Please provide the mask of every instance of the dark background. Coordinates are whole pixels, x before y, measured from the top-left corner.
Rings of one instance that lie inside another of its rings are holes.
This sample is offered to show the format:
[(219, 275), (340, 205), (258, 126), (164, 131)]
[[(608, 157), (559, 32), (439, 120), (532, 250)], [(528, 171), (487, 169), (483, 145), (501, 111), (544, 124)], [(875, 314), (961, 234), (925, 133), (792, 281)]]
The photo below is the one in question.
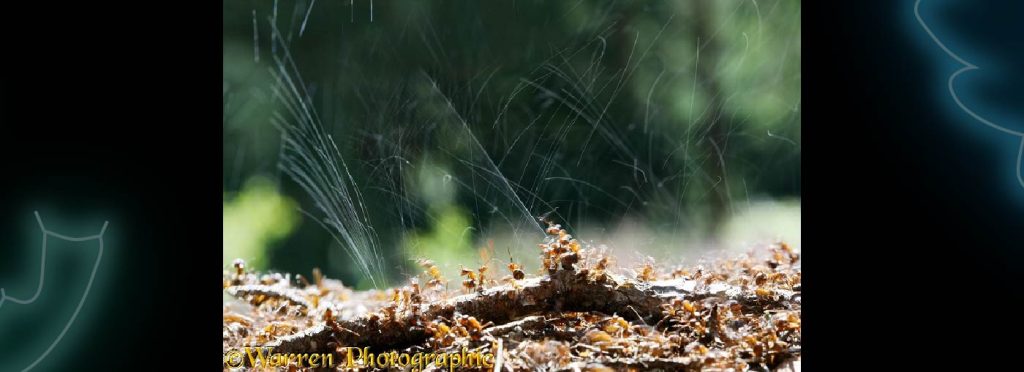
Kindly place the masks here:
[(810, 2), (803, 4), (805, 28), (804, 91), (806, 114), (804, 172), (805, 245), (820, 246), (825, 253), (806, 254), (805, 362), (809, 365), (834, 367), (836, 362), (854, 360), (859, 368), (875, 368), (941, 366), (945, 369), (974, 369), (1012, 364), (1013, 345), (1000, 341), (1002, 336), (1020, 334), (1020, 322), (1009, 321), (1022, 297), (1018, 286), (1024, 240), (1024, 214), (1019, 187), (1008, 187), (1013, 170), (1009, 160), (1015, 155), (1012, 139), (990, 139), (967, 135), (981, 125), (948, 108), (950, 98), (944, 89), (946, 76), (956, 70), (953, 64), (936, 59), (935, 45), (920, 42), (924, 32), (913, 22), (913, 1), (863, 1), (859, 2)]
[[(104, 218), (109, 220), (107, 249), (91, 296), (67, 337), (36, 370), (148, 370), (176, 355), (186, 358), (175, 363), (213, 364), (220, 362), (217, 309), (220, 305), (220, 128), (219, 124), (220, 22), (218, 7), (186, 12), (167, 6), (67, 3), (59, 4), (14, 2), (0, 6), (3, 15), (0, 65), (3, 99), (0, 105), (0, 236), (4, 238), (0, 253), (0, 269), (7, 274), (10, 262), (38, 262), (36, 244), (39, 232), (31, 212), (37, 208), (54, 230), (71, 235), (97, 234)], [(49, 330), (65, 323), (63, 319), (25, 319)], [(0, 286), (11, 287), (12, 275), (4, 275)], [(106, 280), (106, 288), (100, 288), (100, 276)], [(12, 337), (1, 328), (0, 338)], [(27, 338), (11, 342), (35, 342)]]
[[(1003, 188), (1006, 154), (995, 151), (989, 143), (964, 137), (957, 126), (972, 125), (936, 106), (936, 66), (906, 25), (911, 2), (865, 1), (853, 3), (811, 2), (803, 5), (805, 121), (803, 162), (805, 242), (820, 248), (806, 255), (807, 301), (804, 361), (810, 367), (975, 367), (1013, 364), (1011, 340), (1020, 329), (1014, 306), (1020, 299), (1018, 270), (1024, 232), (1021, 205)], [(92, 4), (56, 9), (5, 4), (0, 157), (3, 185), (0, 203), (3, 235), (22, 235), (35, 201), (44, 200), (57, 215), (71, 216), (82, 210), (110, 210), (110, 234), (119, 234), (122, 256), (113, 272), (112, 300), (90, 304), (100, 308), (96, 318), (72, 327), (93, 340), (62, 351), (79, 366), (126, 370), (187, 349), (188, 362), (217, 364), (220, 260), (221, 133), (219, 124), (220, 15), (217, 7), (185, 13), (143, 5), (125, 8)], [(70, 369), (70, 364), (39, 369)], [(13, 249), (3, 246), (3, 259)], [(118, 352), (115, 358), (98, 352)]]

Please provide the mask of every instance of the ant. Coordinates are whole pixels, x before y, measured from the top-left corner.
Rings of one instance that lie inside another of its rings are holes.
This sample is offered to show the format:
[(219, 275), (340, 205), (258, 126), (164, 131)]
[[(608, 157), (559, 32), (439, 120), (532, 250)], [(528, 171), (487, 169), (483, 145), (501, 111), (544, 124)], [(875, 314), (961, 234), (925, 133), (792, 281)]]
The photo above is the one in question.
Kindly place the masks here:
[(590, 279), (595, 282), (600, 283), (605, 283), (607, 276), (605, 272), (611, 264), (611, 260), (609, 256), (604, 256), (597, 262), (590, 273)]
[(509, 260), (508, 269), (512, 274), (513, 280), (521, 280), (525, 278), (525, 273), (519, 264), (514, 262), (511, 253), (507, 247), (507, 251), (509, 256)]
[(469, 292), (473, 291), (477, 286), (477, 274), (472, 270), (461, 266), (460, 275), (466, 277), (462, 284), (463, 288)]
[(654, 259), (648, 256), (637, 275), (637, 280), (645, 282), (649, 282), (655, 280), (657, 277), (657, 273), (655, 267), (653, 263)]
[(433, 261), (426, 259), (420, 259), (416, 261), (420, 266), (424, 268), (425, 272), (431, 279), (427, 283), (428, 288), (436, 289), (440, 288), (445, 282), (440, 270)]
[(548, 236), (545, 243), (539, 245), (542, 250), (543, 267), (553, 276), (560, 266), (565, 270), (573, 270), (575, 264), (580, 261), (581, 253), (580, 243), (560, 225), (548, 220), (546, 215), (537, 218), (549, 225), (544, 231)]

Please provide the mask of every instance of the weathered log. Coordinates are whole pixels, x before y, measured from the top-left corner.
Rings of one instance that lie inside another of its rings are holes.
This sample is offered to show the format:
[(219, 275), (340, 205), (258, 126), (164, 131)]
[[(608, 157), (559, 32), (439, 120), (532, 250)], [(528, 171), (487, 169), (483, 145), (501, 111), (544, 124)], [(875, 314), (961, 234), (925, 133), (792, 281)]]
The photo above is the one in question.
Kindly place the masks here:
[(315, 308), (312, 305), (299, 290), (280, 286), (256, 285), (241, 285), (226, 288), (227, 293), (233, 296), (247, 301), (256, 306), (265, 301), (271, 299), (283, 300), (298, 306), (304, 310), (311, 310)]
[(456, 313), (476, 317), (481, 323), (492, 322), (500, 325), (526, 316), (548, 312), (578, 311), (583, 312), (595, 311), (607, 314), (616, 314), (628, 319), (639, 319), (651, 325), (663, 317), (661, 305), (676, 299), (696, 301), (712, 298), (735, 301), (746, 308), (757, 309), (785, 308), (790, 303), (799, 303), (799, 292), (776, 290), (769, 296), (757, 296), (738, 287), (722, 283), (712, 283), (703, 287), (698, 280), (680, 278), (671, 280), (644, 282), (612, 274), (601, 274), (597, 277), (584, 271), (560, 270), (551, 275), (521, 280), (515, 285), (505, 285), (488, 288), (473, 293), (420, 305), (413, 311), (402, 311), (393, 319), (369, 314), (353, 320), (321, 322), (310, 328), (295, 334), (279, 338), (267, 345), (282, 353), (305, 352), (334, 352), (328, 344), (333, 343), (338, 347), (356, 346), (383, 349), (398, 349), (425, 341), (430, 336), (422, 322), (437, 319), (452, 319)]
[(588, 370), (588, 367), (602, 366), (622, 370), (666, 371), (698, 371), (703, 369), (700, 363), (695, 363), (689, 358), (684, 357), (670, 358), (659, 358), (647, 357), (625, 358), (599, 357), (587, 362), (574, 362), (562, 368), (557, 369), (557, 371), (575, 371)]

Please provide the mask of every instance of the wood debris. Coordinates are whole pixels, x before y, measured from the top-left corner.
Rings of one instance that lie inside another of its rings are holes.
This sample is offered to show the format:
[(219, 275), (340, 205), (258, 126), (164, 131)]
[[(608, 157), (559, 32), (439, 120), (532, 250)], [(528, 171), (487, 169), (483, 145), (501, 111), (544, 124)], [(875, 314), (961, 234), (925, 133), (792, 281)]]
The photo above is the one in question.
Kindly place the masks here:
[[(317, 284), (304, 285), (287, 279), (273, 280), (240, 270), (225, 273), (225, 292), (246, 302), (224, 306), (224, 349), (262, 345), (283, 353), (329, 352), (340, 356), (345, 347), (369, 347), (376, 352), (457, 351), (465, 349), (499, 352), (503, 370), (549, 369), (556, 370), (633, 370), (771, 369), (799, 365), (801, 343), (799, 254), (784, 243), (702, 267), (659, 270), (649, 261), (636, 276), (617, 275), (608, 258), (576, 241), (556, 224), (547, 229), (549, 236), (541, 246), (545, 276), (508, 276), (503, 284), (486, 286), (482, 273), (462, 275), (475, 281), (469, 293), (453, 296), (437, 284), (446, 281), (429, 261), (420, 261), (430, 283), (422, 290), (416, 277), (405, 287), (382, 291), (355, 292), (333, 280), (317, 276)], [(517, 264), (508, 268), (522, 273)]]

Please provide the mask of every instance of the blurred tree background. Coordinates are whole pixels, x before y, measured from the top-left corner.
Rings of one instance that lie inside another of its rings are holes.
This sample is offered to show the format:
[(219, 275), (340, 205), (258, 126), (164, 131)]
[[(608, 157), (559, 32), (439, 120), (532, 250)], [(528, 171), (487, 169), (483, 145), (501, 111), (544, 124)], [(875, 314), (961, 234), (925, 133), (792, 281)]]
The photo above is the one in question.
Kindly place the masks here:
[(478, 266), (483, 258), (507, 263), (509, 253), (528, 265), (537, 260), (540, 234), (528, 217), (546, 215), (586, 241), (605, 246), (627, 263), (649, 254), (664, 261), (692, 257), (711, 248), (742, 248), (780, 238), (799, 245), (800, 145), (800, 2), (796, 0), (560, 1), (391, 1), (347, 0), (293, 1), (224, 1), (224, 263), (241, 256), (255, 268), (308, 274), (314, 266), (359, 288), (371, 285), (315, 213), (317, 203), (280, 170), (281, 134), (273, 118), (288, 110), (276, 96), (274, 71), (291, 62), (309, 93), (310, 107), (336, 143), (366, 208), (366, 219), (378, 241), (387, 279), (392, 283), (416, 272), (414, 258), (425, 257), (438, 261), (449, 277), (457, 276), (458, 264)]

